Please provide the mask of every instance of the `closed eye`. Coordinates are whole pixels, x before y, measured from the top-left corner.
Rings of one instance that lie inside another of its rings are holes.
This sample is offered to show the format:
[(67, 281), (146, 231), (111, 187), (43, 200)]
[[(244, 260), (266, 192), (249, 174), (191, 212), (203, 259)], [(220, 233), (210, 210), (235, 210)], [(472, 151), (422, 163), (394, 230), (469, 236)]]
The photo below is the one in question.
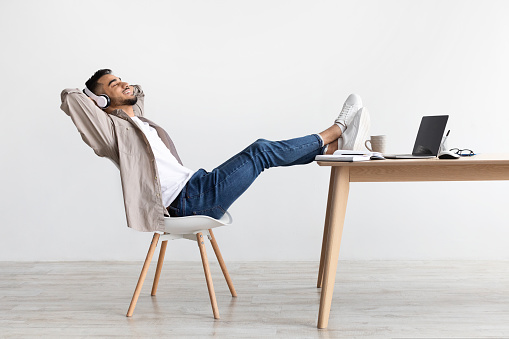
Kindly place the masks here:
[[(121, 78), (117, 78), (119, 79), (113, 79), (109, 82), (108, 86), (112, 87), (115, 86), (117, 85), (120, 80), (121, 82)], [(113, 83), (113, 86), (112, 85)]]

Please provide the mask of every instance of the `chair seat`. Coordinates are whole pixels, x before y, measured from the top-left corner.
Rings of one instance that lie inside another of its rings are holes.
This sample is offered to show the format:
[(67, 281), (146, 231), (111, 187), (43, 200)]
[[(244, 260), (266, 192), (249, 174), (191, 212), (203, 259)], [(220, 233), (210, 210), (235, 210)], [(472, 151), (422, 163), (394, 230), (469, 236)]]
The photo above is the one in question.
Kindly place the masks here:
[(232, 219), (231, 215), (226, 211), (221, 219), (215, 219), (211, 217), (202, 215), (197, 215), (182, 217), (165, 217), (165, 233), (176, 234), (192, 234), (197, 233), (201, 231), (231, 224), (232, 223)]

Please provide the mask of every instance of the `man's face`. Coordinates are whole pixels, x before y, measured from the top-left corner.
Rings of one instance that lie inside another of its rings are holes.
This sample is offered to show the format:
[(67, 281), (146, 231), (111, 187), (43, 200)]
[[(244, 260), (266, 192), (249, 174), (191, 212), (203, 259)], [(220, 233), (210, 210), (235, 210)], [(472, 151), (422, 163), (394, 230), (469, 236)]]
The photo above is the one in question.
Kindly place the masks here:
[(106, 74), (99, 79), (98, 82), (102, 87), (102, 90), (99, 90), (100, 94), (104, 94), (108, 95), (111, 101), (110, 106), (113, 108), (128, 105), (132, 106), (137, 103), (137, 98), (134, 94), (133, 88), (127, 83), (122, 81), (121, 78), (117, 77), (112, 74)]

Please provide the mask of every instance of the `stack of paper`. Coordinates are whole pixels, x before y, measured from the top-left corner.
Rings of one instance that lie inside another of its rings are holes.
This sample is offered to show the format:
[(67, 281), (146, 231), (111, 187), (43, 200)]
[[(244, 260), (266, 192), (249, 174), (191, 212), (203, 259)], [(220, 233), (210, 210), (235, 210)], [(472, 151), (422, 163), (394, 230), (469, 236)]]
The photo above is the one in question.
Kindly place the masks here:
[(361, 161), (365, 161), (373, 159), (384, 159), (381, 153), (375, 152), (363, 151), (341, 150), (337, 150), (331, 155), (318, 155), (315, 157), (315, 161), (337, 161), (348, 162)]

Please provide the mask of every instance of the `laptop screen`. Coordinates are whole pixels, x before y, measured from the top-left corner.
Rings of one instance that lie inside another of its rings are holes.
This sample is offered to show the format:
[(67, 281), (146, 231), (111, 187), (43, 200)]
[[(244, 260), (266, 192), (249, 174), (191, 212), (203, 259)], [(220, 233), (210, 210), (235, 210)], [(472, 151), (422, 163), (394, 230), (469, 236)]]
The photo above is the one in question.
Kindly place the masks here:
[(413, 150), (412, 155), (427, 155), (436, 156), (438, 153), (442, 139), (448, 119), (449, 115), (440, 115), (438, 116), (425, 116), (422, 118), (418, 133), (416, 139)]

